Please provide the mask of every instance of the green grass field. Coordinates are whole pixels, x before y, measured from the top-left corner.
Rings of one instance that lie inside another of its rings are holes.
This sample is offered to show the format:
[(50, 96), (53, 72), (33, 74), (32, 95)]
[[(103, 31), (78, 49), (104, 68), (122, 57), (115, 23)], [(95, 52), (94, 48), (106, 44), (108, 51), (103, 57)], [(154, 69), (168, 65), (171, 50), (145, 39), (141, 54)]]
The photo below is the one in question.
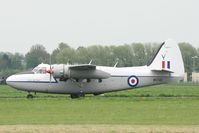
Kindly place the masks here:
[(192, 84), (182, 84), (180, 85), (163, 85), (143, 88), (127, 91), (108, 93), (102, 96), (95, 96), (89, 95), (84, 98), (76, 99), (72, 99), (67, 95), (38, 94), (37, 94), (35, 98), (31, 100), (26, 99), (27, 93), (15, 90), (7, 86), (0, 86), (0, 125), (47, 125), (51, 124), (60, 125), (111, 125), (137, 125), (160, 126), (191, 126), (198, 127), (199, 123), (199, 86)]
[(120, 92), (108, 93), (103, 96), (98, 96), (96, 97), (89, 95), (87, 97), (78, 99), (70, 99), (69, 96), (65, 95), (37, 94), (35, 98), (31, 100), (26, 99), (26, 93), (12, 89), (7, 86), (0, 86), (0, 124), (133, 124), (166, 125), (199, 125), (199, 87), (196, 85), (183, 84), (185, 85), (164, 85), (152, 87), (142, 88), (136, 90), (124, 91)]

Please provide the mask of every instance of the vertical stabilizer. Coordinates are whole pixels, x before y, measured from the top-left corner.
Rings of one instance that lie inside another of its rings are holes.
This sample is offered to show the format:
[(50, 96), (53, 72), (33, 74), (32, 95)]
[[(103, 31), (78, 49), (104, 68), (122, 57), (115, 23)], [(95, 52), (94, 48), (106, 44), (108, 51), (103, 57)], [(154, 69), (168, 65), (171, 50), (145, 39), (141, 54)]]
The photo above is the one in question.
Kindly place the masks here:
[(153, 59), (148, 66), (149, 66), (151, 70), (158, 71), (166, 71), (171, 73), (171, 76), (182, 77), (184, 76), (184, 65), (182, 57), (181, 52), (177, 43), (174, 41), (170, 39), (169, 39), (165, 41), (160, 47)]

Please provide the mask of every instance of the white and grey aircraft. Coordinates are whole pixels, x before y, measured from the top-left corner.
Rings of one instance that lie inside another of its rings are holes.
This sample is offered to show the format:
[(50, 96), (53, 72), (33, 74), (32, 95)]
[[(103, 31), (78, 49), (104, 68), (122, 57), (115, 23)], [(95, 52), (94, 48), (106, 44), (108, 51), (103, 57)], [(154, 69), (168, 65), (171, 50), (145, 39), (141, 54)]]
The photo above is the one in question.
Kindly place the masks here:
[(90, 64), (92, 63), (79, 65), (55, 64), (53, 65), (43, 64), (39, 65), (30, 72), (26, 73), (21, 73), (13, 75), (7, 78), (6, 82), (10, 86), (19, 90), (26, 91), (28, 92), (27, 98), (32, 98), (31, 92), (53, 93), (60, 94), (70, 94), (72, 98), (77, 98), (85, 95), (86, 94), (92, 94), (96, 95), (109, 92), (132, 89), (147, 86), (162, 84), (172, 82), (178, 82), (182, 80), (184, 75), (184, 66), (182, 56), (179, 48), (177, 44), (173, 40), (169, 39), (163, 43), (158, 50), (154, 57), (148, 65), (136, 67), (117, 67), (97, 66)]

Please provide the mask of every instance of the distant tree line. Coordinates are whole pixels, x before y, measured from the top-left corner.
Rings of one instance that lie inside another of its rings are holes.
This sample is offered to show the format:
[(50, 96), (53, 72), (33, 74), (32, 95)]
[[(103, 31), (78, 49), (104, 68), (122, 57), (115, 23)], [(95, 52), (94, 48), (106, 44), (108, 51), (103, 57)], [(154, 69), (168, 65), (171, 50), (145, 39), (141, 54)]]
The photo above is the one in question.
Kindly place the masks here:
[[(92, 64), (107, 66), (114, 66), (115, 63), (118, 62), (118, 67), (138, 66), (142, 65), (146, 65), (152, 58), (156, 52), (160, 44), (154, 43), (147, 43), (145, 44), (141, 43), (137, 43), (127, 44), (116, 46), (106, 46), (96, 45), (85, 47), (80, 46), (76, 50), (72, 47), (65, 43), (60, 43), (56, 49), (52, 52), (51, 56), (46, 50), (44, 46), (40, 44), (33, 45), (28, 52), (24, 55), (19, 53), (14, 53), (16, 54), (10, 53), (0, 52), (0, 77), (6, 77), (14, 73), (33, 68), (41, 63), (50, 63), (50, 56), (51, 58), (51, 63), (54, 64), (64, 63), (75, 64), (84, 64), (89, 63), (90, 60), (93, 60)], [(185, 66), (185, 71), (189, 73), (193, 71), (199, 71), (199, 49), (194, 47), (188, 43), (179, 43), (183, 58)]]

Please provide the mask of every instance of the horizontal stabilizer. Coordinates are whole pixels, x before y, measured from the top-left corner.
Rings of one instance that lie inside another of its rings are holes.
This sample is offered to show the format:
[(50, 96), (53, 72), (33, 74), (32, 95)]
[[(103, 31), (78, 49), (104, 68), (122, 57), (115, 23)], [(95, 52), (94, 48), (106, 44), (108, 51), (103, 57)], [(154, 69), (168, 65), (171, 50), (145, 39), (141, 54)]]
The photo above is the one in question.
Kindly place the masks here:
[(159, 70), (155, 69), (157, 70), (154, 69), (150, 71), (160, 72), (173, 73), (175, 72), (168, 70), (161, 69), (163, 70)]

